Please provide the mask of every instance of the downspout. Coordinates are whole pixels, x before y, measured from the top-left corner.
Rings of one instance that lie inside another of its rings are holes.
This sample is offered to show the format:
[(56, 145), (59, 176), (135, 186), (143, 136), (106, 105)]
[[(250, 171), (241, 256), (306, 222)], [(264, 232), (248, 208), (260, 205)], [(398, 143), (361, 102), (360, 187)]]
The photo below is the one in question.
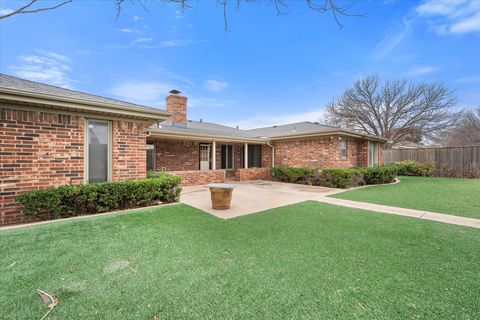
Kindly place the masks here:
[(274, 146), (269, 143), (271, 142), (267, 142), (267, 145), (271, 147), (272, 149), (272, 168), (275, 167), (275, 150)]

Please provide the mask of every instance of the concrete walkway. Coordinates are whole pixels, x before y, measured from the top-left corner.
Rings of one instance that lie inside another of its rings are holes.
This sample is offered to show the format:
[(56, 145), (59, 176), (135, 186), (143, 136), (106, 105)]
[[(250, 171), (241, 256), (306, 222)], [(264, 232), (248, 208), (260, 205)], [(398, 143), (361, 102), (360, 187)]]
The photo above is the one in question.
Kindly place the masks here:
[(251, 182), (235, 183), (236, 186), (233, 193), (231, 208), (228, 210), (215, 210), (211, 208), (210, 191), (203, 186), (188, 186), (184, 187), (181, 195), (181, 202), (202, 210), (222, 219), (228, 219), (291, 204), (312, 200), (335, 205), (359, 209), (382, 213), (391, 214), (458, 225), (471, 227), (480, 229), (480, 219), (476, 219), (432, 212), (367, 203), (333, 198), (329, 198), (326, 196), (342, 192), (345, 190), (294, 184), (265, 181)]
[(330, 204), (365, 210), (410, 217), (458, 225), (471, 227), (480, 229), (480, 219), (470, 218), (426, 211), (402, 208), (354, 201), (324, 197), (318, 201)]

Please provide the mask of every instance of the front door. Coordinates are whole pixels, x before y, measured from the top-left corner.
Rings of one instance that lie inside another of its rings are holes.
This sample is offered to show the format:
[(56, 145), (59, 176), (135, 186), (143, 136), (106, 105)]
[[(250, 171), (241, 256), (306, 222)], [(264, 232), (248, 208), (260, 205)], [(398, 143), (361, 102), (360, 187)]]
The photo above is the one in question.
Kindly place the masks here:
[(204, 170), (210, 170), (211, 152), (211, 145), (209, 144), (200, 144), (200, 170), (206, 171)]

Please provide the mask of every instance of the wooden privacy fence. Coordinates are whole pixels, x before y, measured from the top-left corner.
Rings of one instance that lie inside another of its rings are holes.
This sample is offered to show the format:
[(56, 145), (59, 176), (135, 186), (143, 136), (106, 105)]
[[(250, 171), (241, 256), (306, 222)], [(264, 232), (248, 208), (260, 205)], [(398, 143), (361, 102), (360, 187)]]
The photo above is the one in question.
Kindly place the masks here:
[(384, 163), (387, 164), (398, 161), (409, 160), (413, 160), (424, 163), (427, 162), (434, 162), (436, 166), (436, 175), (446, 177), (480, 178), (480, 145), (476, 146), (458, 147), (443, 147), (425, 148), (403, 149), (390, 149), (384, 150)]

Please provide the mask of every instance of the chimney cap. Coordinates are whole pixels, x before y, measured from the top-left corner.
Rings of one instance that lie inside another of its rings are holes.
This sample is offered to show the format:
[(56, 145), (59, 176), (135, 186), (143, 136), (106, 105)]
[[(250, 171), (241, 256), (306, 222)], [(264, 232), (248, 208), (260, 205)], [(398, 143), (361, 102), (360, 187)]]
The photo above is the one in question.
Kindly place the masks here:
[(173, 94), (177, 94), (182, 93), (178, 90), (174, 89), (169, 92), (169, 93)]

